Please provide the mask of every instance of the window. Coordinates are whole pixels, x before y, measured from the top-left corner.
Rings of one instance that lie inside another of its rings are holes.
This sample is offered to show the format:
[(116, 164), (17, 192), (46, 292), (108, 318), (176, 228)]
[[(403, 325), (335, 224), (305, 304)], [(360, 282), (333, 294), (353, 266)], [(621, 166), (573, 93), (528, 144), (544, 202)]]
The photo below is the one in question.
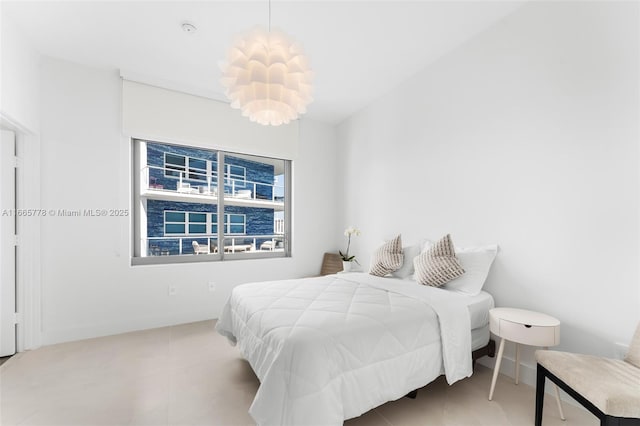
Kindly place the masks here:
[(207, 169), (206, 160), (190, 158), (188, 160), (189, 179), (195, 180), (199, 180), (204, 181), (207, 177)]
[[(278, 257), (289, 256), (290, 224), (290, 161), (270, 158), (134, 139), (134, 231), (135, 231), (133, 264), (143, 264), (225, 260), (262, 257)], [(209, 246), (209, 254), (194, 256), (194, 247)], [(225, 178), (218, 181), (220, 174)]]
[[(224, 214), (224, 226), (225, 234), (229, 235), (233, 234), (237, 235), (241, 235), (246, 234), (246, 214)], [(217, 236), (217, 214), (213, 214), (211, 222), (211, 233)]]
[(165, 176), (178, 177), (185, 172), (186, 168), (186, 157), (177, 155), (165, 153)]
[(225, 228), (227, 234), (245, 234), (246, 226), (246, 215), (240, 214), (225, 214)]
[(226, 164), (225, 167), (225, 185), (231, 185), (240, 186), (244, 187), (246, 182), (246, 168), (241, 166)]
[(190, 180), (207, 181), (207, 160), (196, 158), (192, 158), (187, 156), (168, 153), (164, 153), (164, 168), (166, 177), (182, 178)]
[[(180, 155), (164, 152), (164, 173), (165, 177), (188, 180), (189, 181), (207, 181), (209, 176), (209, 182), (216, 186), (218, 173), (217, 168), (217, 161), (191, 157), (184, 155)], [(224, 183), (226, 192), (233, 193), (237, 189), (245, 189), (247, 186), (247, 170), (246, 166), (228, 163), (224, 165)]]
[(186, 216), (186, 212), (177, 212), (165, 211), (165, 219), (164, 223), (165, 229), (165, 234), (186, 234), (186, 222), (185, 220)]
[[(210, 235), (217, 235), (217, 214), (168, 211), (164, 210), (164, 235), (190, 235), (207, 234), (207, 229), (211, 229)], [(246, 214), (224, 214), (224, 223), (225, 234), (245, 235), (246, 231)]]
[(207, 225), (208, 213), (179, 212), (164, 210), (164, 231), (165, 235), (188, 235), (207, 234)]

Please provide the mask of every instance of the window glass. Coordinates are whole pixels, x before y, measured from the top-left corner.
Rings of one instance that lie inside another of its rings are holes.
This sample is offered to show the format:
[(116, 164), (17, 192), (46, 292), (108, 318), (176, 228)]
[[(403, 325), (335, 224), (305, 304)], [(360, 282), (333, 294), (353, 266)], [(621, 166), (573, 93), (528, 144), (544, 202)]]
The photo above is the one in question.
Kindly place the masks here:
[(206, 223), (206, 219), (207, 215), (206, 213), (189, 213), (189, 221), (193, 223), (193, 222)]
[(195, 169), (206, 171), (206, 160), (203, 160), (195, 158), (190, 158), (189, 167)]
[(232, 234), (243, 234), (245, 229), (243, 225), (231, 225), (229, 228), (229, 233)]
[(180, 156), (168, 153), (165, 153), (165, 176), (179, 177), (182, 174), (180, 173), (185, 171), (186, 158), (184, 156)]
[(168, 222), (184, 222), (185, 218), (185, 214), (181, 212), (177, 212), (167, 211), (165, 213), (165, 221)]
[[(151, 263), (172, 263), (171, 259), (181, 257), (183, 261), (196, 260), (194, 247), (198, 248), (198, 260), (223, 260), (255, 257), (289, 256), (285, 243), (288, 239), (289, 203), (287, 186), (289, 179), (290, 162), (284, 160), (148, 141), (135, 140), (134, 145), (134, 160), (140, 172), (134, 183), (135, 207), (135, 219), (134, 264)], [(218, 175), (224, 174), (223, 192), (218, 193)], [(218, 219), (221, 214), (224, 227), (218, 227)]]
[(168, 234), (184, 234), (185, 232), (185, 228), (184, 224), (174, 224), (168, 223), (166, 224), (165, 225), (165, 232)]
[(205, 160), (194, 158), (189, 158), (189, 179), (193, 180), (197, 180), (206, 181), (207, 179), (206, 169), (207, 165)]
[(195, 234), (200, 233), (202, 234), (206, 233), (206, 225), (204, 224), (195, 224), (191, 223), (190, 225), (189, 223), (189, 234)]

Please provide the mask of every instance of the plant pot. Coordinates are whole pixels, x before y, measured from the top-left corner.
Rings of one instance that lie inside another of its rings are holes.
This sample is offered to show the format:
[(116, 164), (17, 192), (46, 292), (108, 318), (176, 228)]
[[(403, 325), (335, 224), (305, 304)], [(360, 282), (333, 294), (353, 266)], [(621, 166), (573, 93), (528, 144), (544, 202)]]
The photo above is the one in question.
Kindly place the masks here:
[(343, 272), (350, 272), (352, 268), (352, 262), (347, 261), (343, 261), (342, 263), (343, 267)]

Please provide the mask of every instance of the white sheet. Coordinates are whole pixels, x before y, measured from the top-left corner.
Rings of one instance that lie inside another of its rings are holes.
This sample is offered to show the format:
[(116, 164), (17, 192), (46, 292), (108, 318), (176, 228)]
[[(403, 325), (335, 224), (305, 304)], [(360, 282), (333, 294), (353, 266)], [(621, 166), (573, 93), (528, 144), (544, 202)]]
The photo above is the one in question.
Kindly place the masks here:
[(248, 361), (262, 382), (249, 412), (260, 425), (342, 424), (343, 420), (357, 416), (387, 401), (397, 399), (409, 392), (425, 385), (444, 372), (449, 383), (471, 375), (471, 344), (469, 310), (459, 294), (398, 279), (376, 277), (366, 274), (341, 274), (318, 278), (245, 284), (235, 288), (216, 326), (217, 330), (237, 346)]
[[(471, 330), (483, 327), (489, 323), (489, 310), (495, 307), (494, 299), (490, 294), (482, 290), (478, 295), (470, 296), (466, 296), (467, 300), (463, 303), (466, 303), (468, 307), (470, 315)], [(463, 294), (457, 293), (463, 296)]]
[(472, 343), (471, 344), (472, 350), (476, 350), (481, 348), (485, 346), (489, 343), (490, 337), (490, 325), (486, 324), (485, 326), (471, 330), (471, 339)]

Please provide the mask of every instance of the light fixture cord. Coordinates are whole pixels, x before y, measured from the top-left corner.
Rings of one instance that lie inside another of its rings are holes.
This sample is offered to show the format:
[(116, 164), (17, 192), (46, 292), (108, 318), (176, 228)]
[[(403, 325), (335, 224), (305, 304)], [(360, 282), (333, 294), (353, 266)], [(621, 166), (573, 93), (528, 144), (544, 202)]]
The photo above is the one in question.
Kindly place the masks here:
[(269, 15), (269, 20), (268, 29), (270, 33), (271, 31), (271, 0), (268, 1)]

